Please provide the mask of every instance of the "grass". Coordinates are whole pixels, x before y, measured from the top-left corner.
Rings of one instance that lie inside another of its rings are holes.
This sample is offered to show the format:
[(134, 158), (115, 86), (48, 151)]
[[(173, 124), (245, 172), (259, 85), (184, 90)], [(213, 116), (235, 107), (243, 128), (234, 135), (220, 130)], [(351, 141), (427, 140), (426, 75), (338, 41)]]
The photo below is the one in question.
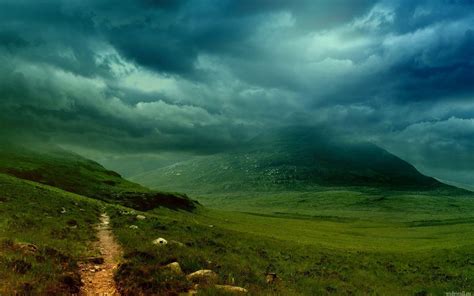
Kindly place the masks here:
[(192, 211), (197, 205), (184, 194), (152, 190), (124, 179), (117, 173), (106, 169), (96, 162), (84, 158), (78, 155), (64, 150), (58, 147), (45, 147), (40, 145), (29, 147), (15, 145), (3, 144), (0, 148), (0, 172), (28, 180), (60, 188), (66, 191), (108, 202), (115, 203), (142, 210), (148, 210), (158, 206), (177, 208), (185, 208)]
[(328, 248), (346, 250), (407, 252), (440, 249), (445, 249), (470, 245), (474, 239), (474, 235), (470, 230), (474, 224), (473, 220), (461, 220), (445, 225), (432, 225), (415, 226), (411, 224), (361, 220), (349, 221), (345, 220), (337, 221), (333, 218), (327, 219), (323, 217), (313, 218), (286, 218), (240, 213), (210, 211), (206, 216), (211, 224), (215, 224), (227, 229), (246, 232), (266, 237), (275, 238), (285, 241), (322, 246)]
[(349, 187), (319, 187), (312, 191), (248, 192), (205, 194), (194, 195), (204, 205), (211, 208), (230, 211), (250, 212), (275, 216), (308, 217), (318, 218), (317, 217), (341, 219), (349, 218), (375, 221), (408, 222), (419, 220), (450, 219), (465, 219), (474, 216), (472, 209), (474, 209), (474, 194), (466, 191), (452, 190), (448, 188), (441, 190), (419, 191), (398, 191), (379, 188)]
[[(116, 281), (131, 295), (135, 293), (162, 293), (173, 289), (173, 285), (164, 288), (157, 279), (167, 276), (162, 266), (177, 260), (187, 273), (200, 269), (210, 268), (218, 272), (221, 283), (239, 285), (249, 289), (251, 295), (300, 295), (341, 294), (422, 295), (440, 295), (447, 291), (474, 291), (474, 260), (470, 259), (474, 254), (473, 235), (468, 233), (473, 224), (452, 224), (444, 228), (437, 226), (415, 226), (404, 224), (362, 224), (352, 221), (338, 222), (315, 219), (290, 219), (211, 210), (201, 210), (196, 214), (158, 210), (146, 213), (147, 219), (138, 221), (134, 215), (123, 214), (117, 209), (110, 209), (116, 235), (125, 249), (127, 261), (119, 270)], [(157, 237), (180, 241), (186, 246), (169, 245), (159, 248), (150, 242)], [(266, 284), (265, 277), (266, 272), (275, 272), (281, 280), (275, 284)], [(137, 225), (139, 229), (131, 230), (129, 225)], [(212, 295), (217, 292), (211, 289), (206, 292)]]
[(123, 179), (117, 173), (107, 170), (96, 163), (58, 148), (42, 147), (37, 149), (1, 144), (0, 149), (0, 295), (68, 295), (78, 293), (81, 286), (81, 281), (78, 263), (96, 255), (97, 250), (91, 250), (90, 245), (96, 238), (95, 224), (106, 203), (121, 204), (140, 209), (148, 210), (156, 207), (177, 208), (192, 210), (198, 205), (184, 195), (153, 191)]
[(95, 239), (93, 226), (96, 222), (100, 207), (99, 203), (58, 189), (0, 174), (0, 295), (9, 295), (13, 294), (24, 295), (66, 294), (77, 293), (81, 283), (77, 264), (79, 260), (93, 255), (87, 246)]
[[(246, 287), (251, 295), (324, 295), (328, 294), (351, 295), (443, 295), (448, 291), (474, 291), (474, 232), (474, 201), (470, 194), (445, 187), (430, 191), (386, 190), (363, 187), (319, 187), (309, 191), (228, 192), (224, 194), (202, 194), (197, 197), (206, 207), (200, 207), (183, 196), (171, 194), (167, 197), (125, 180), (98, 165), (71, 154), (16, 152), (0, 157), (0, 170), (11, 175), (0, 174), (0, 294), (37, 295), (49, 294), (56, 295), (76, 293), (80, 285), (78, 262), (95, 254), (88, 247), (95, 238), (94, 226), (100, 213), (105, 210), (110, 214), (113, 232), (125, 251), (125, 256), (114, 277), (123, 295), (175, 295), (194, 286), (185, 276), (172, 273), (163, 266), (177, 260), (186, 274), (201, 269), (211, 269), (218, 273), (219, 283)], [(210, 285), (201, 289), (199, 295), (223, 295)], [(151, 242), (158, 237), (166, 238), (170, 244), (160, 248)], [(266, 282), (266, 273), (276, 273), (279, 280), (270, 284)], [(63, 190), (91, 195), (86, 197)], [(145, 220), (137, 219), (138, 214), (146, 216)]]

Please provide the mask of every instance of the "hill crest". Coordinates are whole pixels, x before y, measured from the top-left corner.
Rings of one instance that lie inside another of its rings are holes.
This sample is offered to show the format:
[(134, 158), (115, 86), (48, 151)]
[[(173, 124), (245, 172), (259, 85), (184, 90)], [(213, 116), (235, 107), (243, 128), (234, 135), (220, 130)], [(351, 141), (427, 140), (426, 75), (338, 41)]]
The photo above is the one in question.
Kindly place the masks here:
[(307, 128), (295, 128), (268, 132), (251, 140), (243, 147), (230, 152), (197, 157), (132, 177), (131, 179), (146, 186), (195, 192), (210, 193), (245, 190), (254, 191), (279, 190), (295, 190), (312, 188), (320, 186), (355, 186), (413, 188), (426, 189), (445, 185), (435, 179), (421, 174), (414, 166), (372, 143), (351, 141), (331, 137), (327, 134)]

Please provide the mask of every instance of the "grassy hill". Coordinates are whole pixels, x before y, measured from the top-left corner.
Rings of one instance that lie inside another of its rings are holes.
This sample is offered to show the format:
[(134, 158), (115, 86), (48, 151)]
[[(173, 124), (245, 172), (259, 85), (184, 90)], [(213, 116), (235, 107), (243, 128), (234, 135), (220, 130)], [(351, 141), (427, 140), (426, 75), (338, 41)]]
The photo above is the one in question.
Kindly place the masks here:
[(322, 134), (309, 128), (296, 128), (273, 131), (249, 141), (245, 147), (231, 152), (197, 157), (132, 177), (132, 180), (153, 188), (159, 186), (168, 190), (172, 188), (200, 194), (239, 192), (314, 190), (318, 187), (341, 187), (356, 186), (416, 189), (431, 189), (445, 186), (433, 178), (422, 175), (413, 166), (392, 154), (373, 144), (361, 142), (349, 142)]
[(142, 186), (124, 179), (118, 173), (106, 169), (98, 163), (57, 147), (53, 147), (36, 144), (27, 146), (4, 144), (0, 146), (0, 172), (24, 179), (48, 185), (85, 196), (109, 202), (120, 204), (137, 209), (148, 210), (158, 206), (164, 206), (180, 208), (194, 209), (196, 204), (183, 194), (154, 191)]
[(28, 147), (3, 143), (0, 148), (0, 295), (68, 295), (77, 294), (82, 285), (79, 270), (79, 264), (97, 256), (97, 251), (90, 247), (95, 240), (95, 226), (98, 222), (99, 215), (109, 205), (124, 205), (135, 209), (148, 210), (158, 207), (191, 211), (198, 205), (184, 195), (153, 191), (123, 179), (117, 173), (107, 170), (95, 162), (58, 148), (36, 145)]
[(59, 189), (33, 182), (23, 180), (0, 173), (0, 295), (68, 295), (79, 292), (81, 284), (78, 268), (78, 262), (82, 259), (96, 255), (88, 246), (94, 239), (94, 225), (97, 221), (101, 206), (97, 201), (63, 191)]
[[(176, 295), (193, 287), (192, 283), (182, 275), (172, 274), (164, 265), (178, 261), (185, 274), (201, 269), (212, 269), (218, 274), (218, 283), (245, 287), (251, 295), (357, 295), (361, 294), (392, 295), (442, 295), (449, 291), (474, 291), (473, 233), (474, 219), (474, 199), (466, 191), (454, 191), (441, 185), (436, 191), (416, 190), (388, 191), (383, 196), (379, 187), (332, 187), (333, 191), (288, 191), (274, 192), (270, 194), (234, 192), (241, 202), (227, 205), (220, 198), (216, 203), (227, 209), (236, 208), (253, 213), (209, 209), (197, 206), (182, 195), (170, 195), (186, 204), (180, 207), (156, 197), (153, 208), (142, 207), (142, 196), (155, 197), (160, 194), (125, 180), (93, 162), (61, 149), (17, 148), (3, 148), (0, 160), (0, 295), (69, 295), (77, 292), (81, 285), (79, 265), (98, 253), (89, 247), (96, 240), (94, 228), (101, 212), (107, 212), (111, 218), (112, 229), (125, 253), (115, 274), (116, 283), (123, 295)], [(200, 288), (200, 295), (227, 295), (213, 286)], [(167, 239), (170, 244), (160, 247), (152, 243), (158, 236)], [(268, 284), (265, 277), (269, 273), (277, 274), (277, 280)], [(135, 196), (139, 202), (124, 198), (123, 191), (128, 197)], [(191, 212), (188, 203), (192, 203), (194, 208)]]

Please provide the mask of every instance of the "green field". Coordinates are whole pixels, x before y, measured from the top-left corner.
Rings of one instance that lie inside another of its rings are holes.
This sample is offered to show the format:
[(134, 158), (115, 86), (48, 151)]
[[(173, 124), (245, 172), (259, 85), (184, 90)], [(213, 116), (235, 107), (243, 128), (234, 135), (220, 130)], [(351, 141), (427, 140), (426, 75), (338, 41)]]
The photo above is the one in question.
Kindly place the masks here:
[[(447, 291), (472, 291), (474, 287), (474, 273), (472, 220), (402, 223), (369, 220), (339, 219), (324, 217), (312, 218), (302, 217), (284, 218), (272, 216), (203, 209), (196, 213), (177, 213), (164, 210), (156, 210), (147, 214), (148, 218), (144, 221), (137, 221), (132, 217), (115, 213), (112, 217), (118, 237), (129, 253), (130, 265), (126, 275), (133, 279), (129, 289), (139, 289), (133, 285), (159, 288), (157, 281), (143, 283), (140, 279), (151, 279), (161, 272), (157, 266), (174, 261), (180, 262), (184, 271), (189, 271), (204, 268), (218, 269), (223, 283), (245, 286), (254, 295), (380, 294), (385, 295), (443, 295)], [(158, 237), (180, 241), (187, 246), (160, 250), (151, 244), (151, 240)], [(281, 281), (275, 285), (267, 285), (264, 280), (266, 272), (275, 272)], [(132, 233), (128, 227), (133, 224), (140, 227)]]
[[(76, 293), (81, 286), (79, 264), (98, 252), (89, 248), (95, 240), (95, 226), (101, 213), (105, 211), (111, 216), (112, 229), (125, 253), (115, 274), (116, 284), (123, 295), (177, 295), (194, 287), (185, 276), (172, 273), (163, 266), (177, 260), (185, 274), (201, 269), (210, 269), (218, 273), (218, 283), (244, 287), (253, 295), (443, 295), (449, 291), (474, 291), (474, 200), (471, 193), (447, 187), (437, 187), (430, 190), (398, 190), (369, 187), (315, 187), (313, 191), (237, 192), (192, 195), (201, 205), (180, 194), (157, 192), (127, 181), (97, 164), (65, 151), (42, 153), (24, 150), (8, 151), (0, 159), (0, 264), (0, 295), (35, 295), (51, 294), (67, 295)], [(213, 286), (199, 288), (199, 295), (227, 295)], [(162, 247), (154, 245), (152, 241), (160, 236), (170, 243)], [(275, 273), (278, 279), (272, 283), (266, 282), (267, 273)], [(136, 215), (144, 215), (146, 219), (138, 219)]]
[[(474, 225), (474, 200), (470, 193), (446, 189), (428, 192), (384, 191), (382, 198), (380, 190), (332, 188), (318, 192), (290, 192), (270, 194), (253, 193), (202, 195), (197, 199), (207, 207), (191, 214), (156, 210), (148, 213), (149, 219), (139, 222), (130, 217), (119, 215), (113, 215), (119, 238), (132, 254), (138, 249), (145, 254), (150, 254), (151, 262), (166, 263), (176, 260), (182, 263), (183, 269), (190, 271), (199, 268), (213, 268), (207, 262), (216, 262), (223, 271), (222, 282), (245, 286), (255, 295), (379, 294), (377, 295), (443, 295), (448, 291), (472, 291), (474, 287), (474, 233), (472, 229)], [(137, 243), (161, 236), (183, 242), (189, 247), (158, 254), (151, 244)], [(267, 285), (264, 281), (265, 272), (276, 272), (281, 281), (278, 285)], [(127, 227), (132, 224), (139, 225), (140, 229), (131, 233)], [(136, 266), (143, 262), (137, 259)]]

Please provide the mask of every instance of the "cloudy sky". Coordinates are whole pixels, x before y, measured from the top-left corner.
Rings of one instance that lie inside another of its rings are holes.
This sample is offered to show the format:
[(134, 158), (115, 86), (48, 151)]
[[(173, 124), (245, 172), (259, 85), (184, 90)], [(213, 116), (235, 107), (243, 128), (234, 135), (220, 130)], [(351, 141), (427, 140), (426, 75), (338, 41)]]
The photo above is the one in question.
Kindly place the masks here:
[(411, 162), (427, 174), (474, 185), (474, 0), (378, 0), (287, 0), (198, 0), (194, 1), (148, 0), (1, 0), (0, 5), (0, 120), (3, 135), (32, 136), (104, 155), (135, 157), (142, 155), (160, 155), (177, 152), (196, 153), (214, 153), (238, 146), (243, 140), (271, 127), (298, 125), (330, 126), (339, 133), (372, 141)]

